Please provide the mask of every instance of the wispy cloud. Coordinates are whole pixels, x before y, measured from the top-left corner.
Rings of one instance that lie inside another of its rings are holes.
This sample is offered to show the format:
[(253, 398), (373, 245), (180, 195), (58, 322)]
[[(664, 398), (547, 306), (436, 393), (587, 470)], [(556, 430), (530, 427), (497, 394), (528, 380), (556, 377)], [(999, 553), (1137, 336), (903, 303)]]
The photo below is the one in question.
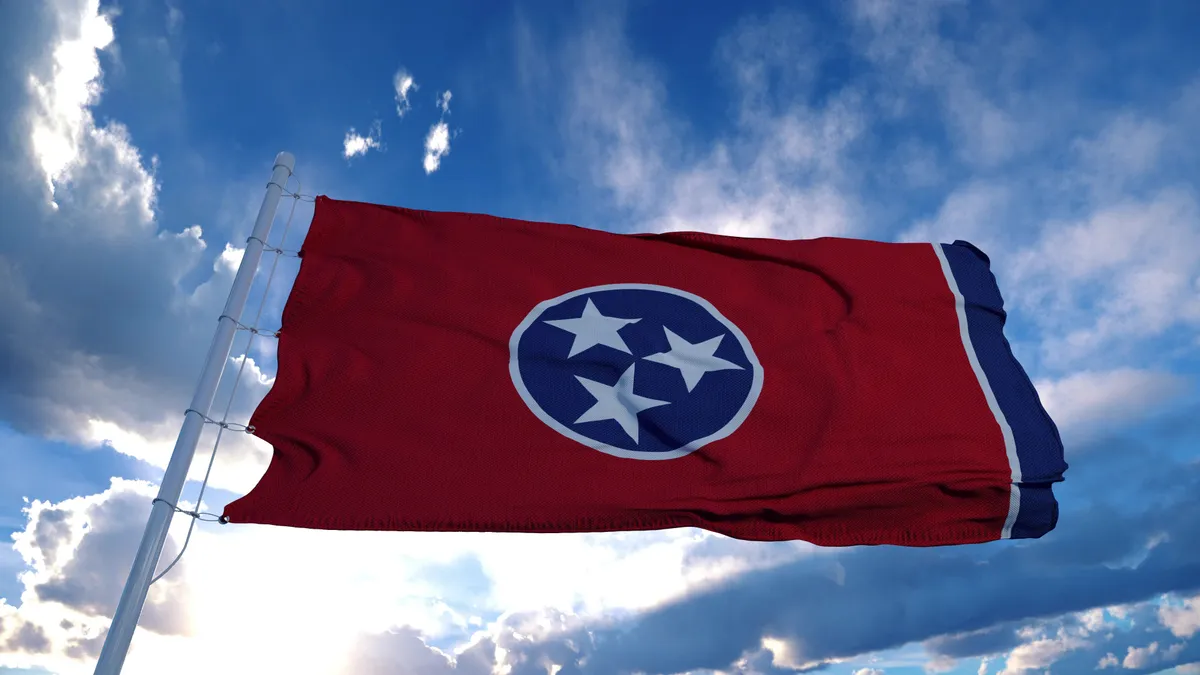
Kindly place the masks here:
[(357, 133), (354, 127), (350, 128), (345, 135), (343, 143), (343, 157), (347, 159), (358, 156), (364, 155), (370, 150), (381, 150), (381, 122), (377, 120), (372, 125), (366, 136)]
[[(741, 19), (717, 45), (718, 84), (729, 86), (735, 123), (730, 131), (700, 142), (691, 135), (691, 124), (672, 109), (659, 71), (631, 51), (620, 16), (591, 17), (585, 30), (574, 40), (543, 48), (529, 35), (518, 41), (518, 50), (549, 49), (548, 54), (519, 55), (518, 62), (538, 62), (560, 70), (528, 84), (543, 89), (562, 81), (564, 109), (557, 119), (567, 147), (567, 167), (577, 180), (600, 188), (603, 202), (621, 211), (620, 221), (637, 230), (703, 230), (739, 236), (794, 237), (845, 235), (862, 230), (862, 217), (853, 198), (856, 178), (846, 168), (866, 128), (861, 94), (852, 87), (832, 92), (822, 101), (804, 100), (813, 73), (825, 56), (809, 42), (794, 36), (812, 33), (808, 18), (784, 11)], [(787, 106), (766, 105), (782, 96), (789, 97)]]
[(449, 154), (452, 135), (450, 128), (444, 118), (450, 112), (449, 108), (452, 95), (450, 91), (446, 89), (438, 98), (437, 104), (441, 114), (441, 119), (430, 127), (425, 139), (425, 153), (423, 161), (423, 166), (427, 175), (431, 174), (439, 169), (443, 158)]
[(423, 161), (423, 166), (426, 174), (431, 174), (440, 168), (442, 158), (450, 152), (450, 131), (448, 125), (443, 121), (439, 121), (430, 128), (425, 140), (425, 153)]
[(1034, 382), (1043, 404), (1065, 436), (1072, 440), (1067, 445), (1069, 451), (1079, 447), (1078, 443), (1095, 437), (1129, 422), (1138, 420), (1159, 409), (1166, 402), (1187, 390), (1190, 383), (1186, 378), (1165, 372), (1156, 372), (1127, 368), (1105, 371), (1078, 371), (1057, 380), (1043, 379)]
[(411, 110), (410, 94), (419, 88), (416, 83), (412, 75), (402, 67), (393, 76), (393, 81), (394, 97), (397, 115), (402, 118)]

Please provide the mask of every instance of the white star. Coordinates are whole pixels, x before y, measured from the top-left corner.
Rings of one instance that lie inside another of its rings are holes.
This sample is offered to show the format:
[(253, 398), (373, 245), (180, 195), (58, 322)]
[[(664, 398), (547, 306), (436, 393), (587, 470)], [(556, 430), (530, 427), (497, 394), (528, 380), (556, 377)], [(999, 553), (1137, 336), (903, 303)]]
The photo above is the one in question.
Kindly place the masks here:
[(645, 359), (679, 369), (689, 392), (693, 390), (705, 373), (709, 372), (732, 369), (742, 369), (741, 365), (713, 356), (724, 336), (723, 334), (696, 344), (690, 343), (663, 326), (671, 348), (669, 352), (660, 353), (644, 357)]
[(580, 416), (575, 423), (609, 420), (615, 420), (632, 440), (636, 443), (639, 437), (639, 427), (637, 415), (640, 411), (670, 403), (633, 394), (634, 367), (632, 363), (614, 385), (610, 386), (578, 376), (576, 378), (596, 400), (595, 404)]
[(568, 357), (569, 358), (595, 345), (605, 345), (627, 353), (632, 353), (617, 331), (629, 324), (637, 322), (641, 319), (629, 319), (603, 316), (589, 297), (581, 317), (571, 319), (549, 320), (544, 322), (575, 335)]

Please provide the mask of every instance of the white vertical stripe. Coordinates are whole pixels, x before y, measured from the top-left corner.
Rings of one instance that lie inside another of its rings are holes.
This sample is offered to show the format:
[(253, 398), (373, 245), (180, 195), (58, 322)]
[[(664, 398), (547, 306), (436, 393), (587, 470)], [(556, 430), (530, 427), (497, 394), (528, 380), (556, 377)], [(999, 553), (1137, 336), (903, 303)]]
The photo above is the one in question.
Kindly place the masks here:
[(1001, 430), (1011, 473), (1011, 483), (1009, 511), (1000, 538), (1007, 539), (1011, 537), (1011, 530), (1018, 516), (1020, 504), (1020, 491), (1018, 485), (1022, 478), (1020, 463), (1016, 453), (1015, 442), (1011, 428), (999, 406), (986, 375), (979, 363), (969, 332), (965, 309), (965, 301), (958, 287), (952, 271), (941, 245), (934, 242), (932, 245), (940, 263), (945, 278), (954, 298), (960, 333), (960, 337), (969, 361), (990, 409)]

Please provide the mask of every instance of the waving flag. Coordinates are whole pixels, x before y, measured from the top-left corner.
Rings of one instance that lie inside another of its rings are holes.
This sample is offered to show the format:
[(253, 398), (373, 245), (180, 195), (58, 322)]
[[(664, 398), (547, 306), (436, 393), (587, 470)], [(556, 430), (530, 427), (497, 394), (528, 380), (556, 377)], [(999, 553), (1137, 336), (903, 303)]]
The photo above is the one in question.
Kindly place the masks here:
[(250, 421), (257, 435), (275, 447), (272, 462), (254, 490), (225, 509), (230, 522), (333, 529), (568, 532), (700, 527), (747, 540), (804, 539), (820, 545), (891, 544), (922, 546), (1041, 536), (1056, 526), (1057, 506), (1050, 487), (1066, 470), (1057, 430), (1003, 336), (1003, 304), (986, 256), (969, 244), (895, 244), (834, 238), (788, 241), (684, 233), (631, 235), (468, 214), (427, 212), (319, 198), (281, 328), (278, 379)]

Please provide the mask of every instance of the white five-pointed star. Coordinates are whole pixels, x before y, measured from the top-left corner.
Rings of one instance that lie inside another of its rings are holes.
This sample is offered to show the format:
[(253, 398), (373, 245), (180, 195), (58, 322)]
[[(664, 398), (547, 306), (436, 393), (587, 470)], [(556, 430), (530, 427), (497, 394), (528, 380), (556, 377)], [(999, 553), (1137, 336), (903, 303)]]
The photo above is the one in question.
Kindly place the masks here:
[(670, 351), (644, 357), (645, 359), (679, 369), (683, 377), (688, 393), (693, 390), (706, 372), (734, 369), (742, 369), (741, 365), (713, 356), (724, 336), (723, 334), (696, 344), (690, 343), (663, 326), (670, 346)]
[(637, 416), (640, 411), (670, 403), (633, 394), (634, 367), (632, 363), (614, 385), (610, 386), (578, 376), (576, 378), (596, 400), (595, 404), (580, 416), (575, 423), (609, 420), (615, 420), (635, 443), (639, 441), (639, 425)]
[(603, 316), (589, 297), (581, 317), (570, 319), (547, 320), (546, 323), (574, 334), (574, 338), (568, 357), (569, 358), (595, 345), (605, 345), (627, 353), (632, 353), (617, 331), (627, 325), (641, 320)]

